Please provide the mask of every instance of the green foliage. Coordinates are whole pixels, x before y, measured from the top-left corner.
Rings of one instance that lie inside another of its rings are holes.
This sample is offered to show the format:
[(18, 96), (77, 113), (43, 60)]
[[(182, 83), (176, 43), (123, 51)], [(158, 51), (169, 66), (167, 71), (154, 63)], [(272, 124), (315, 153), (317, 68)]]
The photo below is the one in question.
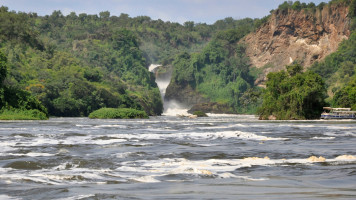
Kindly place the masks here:
[(281, 4), (279, 5), (278, 10), (284, 12), (288, 11), (288, 9), (297, 10), (299, 11), (303, 9), (310, 9), (315, 10), (316, 8), (320, 10), (321, 10), (327, 5), (329, 5), (335, 3), (348, 3), (352, 0), (333, 0), (329, 2), (331, 3), (330, 4), (324, 3), (326, 2), (321, 2), (320, 4), (316, 6), (313, 2), (307, 3), (309, 4), (303, 3), (302, 3), (299, 1), (294, 1), (296, 2), (290, 1), (285, 1)]
[(343, 41), (339, 46), (338, 50), (326, 57), (323, 61), (318, 63), (314, 63), (310, 69), (312, 71), (317, 73), (325, 79), (326, 84), (328, 88), (329, 99), (328, 100), (331, 104), (331, 100), (335, 93), (351, 80), (351, 77), (355, 74), (356, 70), (356, 32), (352, 32), (348, 40)]
[(256, 19), (254, 23), (254, 25), (255, 29), (256, 29), (260, 28), (263, 24), (267, 23), (270, 17), (270, 15), (269, 15), (267, 16), (266, 16), (260, 19)]
[(356, 0), (352, 0), (350, 3), (349, 10), (349, 16), (351, 20), (350, 30), (353, 31), (355, 31), (356, 29)]
[(0, 51), (0, 89), (3, 88), (3, 83), (7, 75), (7, 59), (5, 55)]
[(15, 109), (4, 109), (0, 110), (0, 120), (47, 120), (48, 118), (48, 116), (44, 113), (36, 109), (27, 110)]
[(19, 43), (24, 43), (31, 46), (39, 49), (43, 49), (43, 45), (41, 43), (37, 38), (38, 33), (32, 26), (33, 24), (30, 19), (33, 17), (36, 17), (36, 14), (32, 14), (9, 12), (7, 7), (1, 6), (0, 9), (0, 43), (3, 41), (11, 40), (15, 41)]
[(256, 87), (254, 88), (250, 88), (245, 91), (239, 99), (240, 104), (240, 108), (242, 113), (253, 114), (257, 113), (258, 106), (259, 107), (262, 103), (262, 92), (263, 92), (261, 88)]
[(5, 120), (16, 120), (37, 119), (39, 120), (48, 119), (47, 111), (45, 107), (33, 96), (30, 93), (20, 89), (9, 87), (3, 84), (4, 80), (7, 75), (7, 59), (5, 55), (0, 51), (0, 109), (0, 119)]
[(349, 82), (342, 88), (335, 93), (332, 104), (333, 107), (341, 107), (352, 108), (352, 110), (356, 110), (356, 75), (354, 75), (351, 80), (350, 82)]
[(90, 112), (89, 118), (94, 119), (96, 118), (101, 119), (133, 119), (144, 118), (148, 118), (147, 114), (143, 111), (133, 109), (129, 108), (102, 108), (100, 109), (95, 111), (91, 113)]
[(195, 111), (194, 110), (193, 115), (196, 115), (198, 117), (207, 117), (209, 116), (205, 113), (201, 111)]
[(268, 80), (266, 84), (267, 88), (264, 93), (263, 98), (263, 103), (258, 112), (261, 119), (268, 119), (269, 116), (272, 115), (281, 120), (296, 119), (314, 119), (319, 118), (322, 108), (325, 104), (324, 100), (325, 96), (325, 84), (321, 77), (315, 73), (308, 71), (303, 73), (300, 69), (301, 67), (297, 64), (287, 67), (288, 71), (294, 73), (288, 73), (285, 71), (270, 73), (267, 76)]
[[(231, 18), (220, 20), (211, 25), (188, 22), (181, 24), (156, 20), (143, 16), (131, 18), (125, 13), (118, 16), (111, 16), (109, 11), (102, 12), (98, 15), (78, 14), (72, 12), (65, 17), (60, 11), (54, 11), (51, 15), (39, 16), (35, 13), (23, 13), (9, 12), (8, 7), (0, 7), (0, 48), (8, 57), (8, 77), (6, 83), (10, 86), (25, 89), (34, 95), (46, 106), (50, 115), (59, 116), (86, 116), (91, 112), (102, 107), (128, 107), (145, 110), (149, 115), (159, 115), (163, 108), (161, 98), (153, 76), (147, 69), (148, 63), (171, 63), (176, 55), (186, 52), (190, 55), (194, 52), (201, 52), (211, 39), (223, 41), (207, 48), (204, 56), (192, 56), (195, 67), (202, 67), (207, 58), (213, 67), (218, 66), (216, 73), (220, 72), (227, 74), (227, 81), (237, 79), (240, 70), (231, 69), (231, 66), (224, 67), (225, 62), (229, 65), (236, 65), (246, 58), (224, 59), (234, 53), (232, 44), (236, 42), (254, 27), (255, 20), (249, 19), (235, 20)], [(196, 74), (192, 66), (186, 68), (186, 73), (178, 77), (179, 81), (194, 85), (199, 84), (203, 73)], [(237, 87), (231, 86), (230, 92)], [(181, 63), (182, 67), (189, 64)], [(223, 55), (219, 51), (223, 49)], [(228, 45), (230, 49), (225, 50)], [(218, 51), (213, 49), (219, 47)], [(227, 30), (219, 34), (216, 33)], [(4, 93), (3, 88), (0, 93)]]
[(279, 8), (277, 9), (282, 10), (287, 10), (292, 7), (293, 3), (292, 1), (285, 1), (277, 7)]
[(218, 102), (222, 104), (227, 104), (233, 108), (234, 112), (241, 112), (240, 98), (241, 94), (253, 85), (253, 79), (249, 73), (249, 60), (245, 54), (245, 46), (241, 44), (236, 44), (239, 40), (254, 29), (254, 25), (253, 20), (249, 22), (243, 23), (235, 29), (232, 29), (219, 32), (209, 44), (199, 53), (190, 54), (186, 52), (178, 55), (173, 62), (174, 69), (173, 72), (171, 85), (180, 85), (184, 87), (189, 85), (193, 89), (201, 94), (212, 102)]
[(349, 8), (349, 17), (352, 18), (356, 17), (356, 0), (351, 0)]
[(249, 60), (245, 54), (245, 46), (237, 43), (239, 40), (254, 29), (254, 22), (246, 20), (240, 23), (236, 28), (219, 32), (200, 53), (188, 54), (190, 53), (183, 53), (177, 56), (173, 62), (174, 69), (172, 76), (173, 85), (175, 84), (183, 86), (189, 86), (213, 102), (218, 102), (224, 104), (228, 104), (233, 108), (234, 112), (239, 112), (240, 106), (239, 98), (243, 92), (252, 86), (253, 79), (249, 74)]
[(353, 98), (354, 92), (352, 86), (355, 78), (356, 66), (356, 34), (355, 30), (356, 26), (356, 0), (332, 0), (329, 4), (342, 4), (349, 5), (349, 16), (351, 20), (351, 24), (350, 29), (352, 31), (350, 36), (348, 40), (344, 40), (339, 46), (336, 52), (333, 53), (328, 56), (321, 62), (314, 63), (310, 69), (325, 78), (329, 96), (327, 100), (333, 106), (347, 107), (351, 107), (355, 109), (354, 103), (355, 103), (354, 96)]
[(298, 64), (293, 64), (295, 65), (290, 65), (286, 67), (287, 71), (287, 72), (291, 77), (297, 75), (295, 74), (300, 74), (302, 72), (303, 68), (302, 66)]
[[(147, 62), (142, 52), (139, 48), (140, 43), (138, 37), (130, 30), (115, 26), (108, 26), (111, 22), (110, 12), (102, 12), (99, 18), (94, 15), (82, 14), (78, 17), (74, 12), (66, 17), (59, 11), (54, 11), (51, 16), (40, 17), (31, 14), (8, 12), (7, 8), (0, 8), (0, 21), (6, 23), (12, 20), (12, 24), (8, 23), (9, 29), (0, 29), (0, 48), (8, 57), (8, 77), (6, 81), (7, 88), (18, 88), (25, 89), (34, 95), (45, 105), (50, 115), (55, 116), (86, 116), (93, 111), (103, 107), (128, 107), (143, 110), (152, 115), (157, 115), (161, 113), (163, 108), (159, 92), (152, 75), (147, 69)], [(4, 99), (4, 93), (10, 90), (0, 89), (2, 99)], [(28, 32), (26, 38), (21, 37)]]
[(5, 87), (4, 90), (4, 101), (2, 104), (2, 108), (10, 108), (8, 109), (14, 108), (24, 110), (30, 110), (34, 109), (38, 110), (46, 115), (47, 115), (47, 110), (37, 98), (32, 95), (28, 92), (27, 91), (15, 88), (11, 88)]

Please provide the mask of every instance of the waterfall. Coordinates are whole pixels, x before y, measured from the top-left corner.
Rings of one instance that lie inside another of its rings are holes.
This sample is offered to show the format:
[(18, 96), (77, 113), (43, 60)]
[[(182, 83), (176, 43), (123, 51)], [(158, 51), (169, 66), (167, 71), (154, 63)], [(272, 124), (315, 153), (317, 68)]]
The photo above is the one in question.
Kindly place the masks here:
[(173, 100), (167, 101), (166, 101), (164, 97), (165, 97), (166, 90), (170, 82), (172, 73), (170, 71), (162, 73), (159, 73), (159, 70), (162, 65), (156, 64), (151, 64), (149, 67), (149, 71), (154, 73), (156, 78), (156, 80), (155, 80), (160, 91), (161, 96), (164, 108), (163, 115), (171, 116), (184, 115), (188, 115), (188, 112), (187, 112), (189, 108)]

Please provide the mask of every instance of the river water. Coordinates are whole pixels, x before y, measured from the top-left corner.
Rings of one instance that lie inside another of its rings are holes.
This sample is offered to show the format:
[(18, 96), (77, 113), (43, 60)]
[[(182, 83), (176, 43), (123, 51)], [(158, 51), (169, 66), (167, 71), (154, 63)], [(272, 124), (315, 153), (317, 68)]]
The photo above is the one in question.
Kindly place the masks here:
[(259, 121), (254, 116), (242, 115), (215, 115), (207, 118), (192, 119), (166, 116), (155, 117), (145, 120), (94, 120), (86, 118), (52, 118), (47, 121), (0, 121), (0, 199), (61, 199), (65, 200), (84, 199), (262, 199), (356, 199), (356, 121)]

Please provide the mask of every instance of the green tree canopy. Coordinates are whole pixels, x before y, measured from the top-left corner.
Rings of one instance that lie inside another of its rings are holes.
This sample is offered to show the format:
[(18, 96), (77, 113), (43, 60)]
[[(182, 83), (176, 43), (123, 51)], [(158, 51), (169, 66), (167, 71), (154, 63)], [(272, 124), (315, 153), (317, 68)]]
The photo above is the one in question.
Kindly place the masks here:
[(349, 82), (342, 88), (338, 91), (336, 93), (333, 99), (332, 105), (335, 107), (343, 107), (352, 108), (352, 110), (356, 110), (356, 75), (355, 75), (351, 78), (353, 79)]
[(0, 51), (0, 89), (3, 88), (3, 82), (6, 77), (7, 73), (7, 59), (5, 55)]
[(326, 93), (325, 85), (323, 79), (316, 73), (309, 71), (303, 73), (301, 70), (302, 68), (299, 64), (287, 66), (287, 72), (285, 71), (270, 73), (267, 76), (268, 80), (266, 84), (267, 87), (263, 96), (263, 103), (258, 112), (261, 119), (268, 119), (268, 117), (272, 115), (281, 120), (294, 119), (314, 119), (319, 118), (322, 108), (325, 104), (324, 100)]

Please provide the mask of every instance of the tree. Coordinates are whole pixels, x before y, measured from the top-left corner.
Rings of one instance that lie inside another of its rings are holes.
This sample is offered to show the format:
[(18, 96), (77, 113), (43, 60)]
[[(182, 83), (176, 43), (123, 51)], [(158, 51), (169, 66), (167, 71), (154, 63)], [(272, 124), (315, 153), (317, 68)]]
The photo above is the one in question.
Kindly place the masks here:
[(0, 51), (0, 89), (4, 88), (3, 87), (3, 83), (6, 77), (7, 73), (7, 59), (5, 55)]
[(7, 59), (5, 55), (0, 51), (0, 110), (5, 104), (5, 95), (4, 97), (5, 90), (3, 82), (6, 77), (7, 73)]
[(107, 20), (110, 18), (110, 12), (108, 11), (104, 11), (106, 12), (101, 12), (99, 13), (100, 19)]
[(354, 109), (352, 110), (356, 110), (356, 76), (355, 74), (352, 78), (352, 80), (341, 89), (335, 93), (335, 96), (334, 96), (332, 105), (335, 107), (348, 107)]
[(297, 65), (287, 66), (287, 71), (274, 72), (267, 75), (268, 80), (266, 84), (267, 86), (263, 96), (263, 103), (258, 112), (261, 119), (268, 119), (269, 116), (272, 115), (279, 119), (285, 120), (290, 119), (314, 119), (319, 118), (322, 108), (325, 104), (324, 100), (326, 93), (325, 84), (322, 78), (316, 73), (309, 71), (303, 73), (301, 65), (295, 64)]

